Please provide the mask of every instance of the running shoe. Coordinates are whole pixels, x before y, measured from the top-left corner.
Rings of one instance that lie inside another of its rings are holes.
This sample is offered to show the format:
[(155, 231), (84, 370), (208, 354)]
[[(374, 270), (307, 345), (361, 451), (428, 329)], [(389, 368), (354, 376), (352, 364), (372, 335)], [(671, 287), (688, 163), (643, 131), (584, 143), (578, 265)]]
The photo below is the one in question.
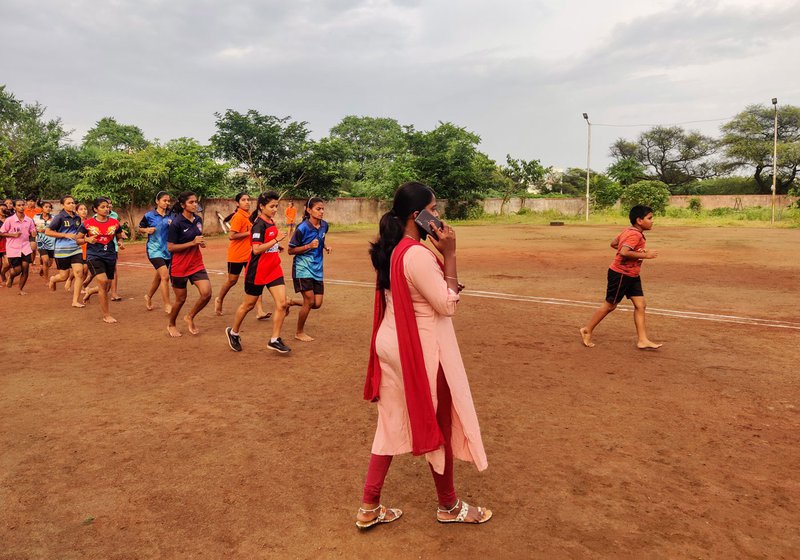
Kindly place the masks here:
[(232, 334), (232, 327), (226, 327), (225, 332), (227, 337), (228, 343), (230, 347), (233, 351), (238, 352), (242, 351), (242, 347), (240, 341), (240, 336)]
[(271, 350), (276, 351), (280, 353), (287, 353), (291, 351), (289, 347), (284, 344), (281, 338), (277, 338), (276, 342), (269, 342), (267, 346)]

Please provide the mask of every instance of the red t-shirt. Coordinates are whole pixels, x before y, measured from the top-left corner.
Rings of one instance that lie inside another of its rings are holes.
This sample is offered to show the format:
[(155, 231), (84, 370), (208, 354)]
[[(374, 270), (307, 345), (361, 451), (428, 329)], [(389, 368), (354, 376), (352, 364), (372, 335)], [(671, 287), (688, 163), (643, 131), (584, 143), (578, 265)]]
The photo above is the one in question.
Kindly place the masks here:
[[(277, 242), (264, 253), (256, 254), (252, 253), (246, 269), (245, 282), (256, 285), (265, 285), (284, 276), (280, 263), (279, 246)], [(280, 234), (274, 222), (266, 222), (259, 215), (251, 230), (251, 245), (256, 246), (273, 240)]]
[(113, 241), (119, 231), (120, 227), (118, 220), (109, 217), (106, 221), (102, 222), (93, 217), (82, 222), (78, 230), (86, 236), (90, 236), (95, 238), (95, 243), (87, 245), (87, 257), (89, 260), (98, 258), (105, 259), (116, 259), (116, 250)]
[(634, 277), (639, 276), (642, 262), (641, 259), (623, 257), (620, 252), (623, 247), (627, 247), (636, 252), (643, 252), (645, 248), (645, 244), (646, 240), (643, 232), (632, 226), (622, 231), (617, 237), (618, 247), (616, 256), (610, 267), (613, 270), (627, 276)]

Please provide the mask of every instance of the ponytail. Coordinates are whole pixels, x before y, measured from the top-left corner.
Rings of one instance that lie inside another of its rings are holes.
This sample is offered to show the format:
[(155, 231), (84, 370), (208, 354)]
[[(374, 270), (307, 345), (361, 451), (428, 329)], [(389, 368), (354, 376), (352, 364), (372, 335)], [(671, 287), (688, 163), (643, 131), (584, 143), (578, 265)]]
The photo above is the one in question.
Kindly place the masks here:
[(379, 225), (379, 235), (377, 240), (371, 244), (369, 252), (373, 266), (376, 270), (377, 276), (377, 288), (382, 289), (390, 289), (390, 269), (392, 253), (403, 237), (407, 220), (413, 213), (421, 210), (430, 204), (434, 197), (434, 192), (428, 187), (418, 182), (411, 182), (401, 185), (396, 191), (392, 209), (382, 216)]
[(280, 196), (277, 192), (273, 191), (265, 191), (258, 196), (255, 210), (251, 213), (250, 218), (250, 223), (255, 223), (255, 222), (259, 215), (261, 206), (267, 204), (273, 200), (280, 200)]
[(324, 201), (321, 197), (311, 196), (313, 197), (309, 198), (305, 206), (302, 220), (304, 221), (310, 218), (309, 210), (315, 205)]
[(176, 201), (173, 205), (171, 209), (171, 213), (177, 215), (181, 214), (185, 208), (183, 206), (186, 202), (191, 196), (197, 196), (194, 192), (189, 191), (185, 191), (180, 193), (177, 197)]

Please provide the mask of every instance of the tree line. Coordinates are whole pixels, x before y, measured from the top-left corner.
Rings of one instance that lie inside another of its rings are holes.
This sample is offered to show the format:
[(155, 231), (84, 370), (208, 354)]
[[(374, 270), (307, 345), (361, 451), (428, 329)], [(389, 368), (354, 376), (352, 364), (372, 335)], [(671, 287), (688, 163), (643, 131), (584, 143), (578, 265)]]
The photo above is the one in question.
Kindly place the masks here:
[[(398, 184), (414, 179), (430, 185), (440, 198), (449, 199), (448, 213), (454, 217), (466, 217), (482, 198), (524, 196), (580, 196), (585, 190), (585, 169), (573, 168), (560, 172), (544, 165), (538, 159), (515, 159), (510, 155), (500, 164), (479, 150), (480, 136), (451, 122), (442, 122), (427, 132), (389, 118), (346, 116), (321, 139), (313, 139), (307, 122), (265, 114), (255, 110), (215, 112), (215, 132), (206, 145), (186, 136), (164, 142), (147, 139), (139, 127), (107, 117), (101, 119), (75, 144), (59, 118), (47, 117), (44, 105), (19, 101), (5, 86), (0, 86), (0, 190), (6, 196), (34, 196), (53, 199), (68, 193), (83, 201), (104, 194), (123, 207), (149, 204), (154, 192), (192, 190), (202, 197), (228, 197), (240, 191), (255, 193), (270, 187), (291, 198), (355, 196), (388, 199)], [(613, 162), (604, 173), (592, 171), (590, 190), (595, 207), (612, 205), (636, 184), (655, 181), (673, 194), (701, 194), (708, 191), (769, 192), (772, 182), (772, 107), (752, 105), (721, 127), (721, 137), (713, 138), (678, 127), (653, 127), (632, 140), (620, 138), (609, 147)], [(796, 187), (800, 148), (800, 107), (782, 106), (779, 110), (777, 192), (785, 193)]]

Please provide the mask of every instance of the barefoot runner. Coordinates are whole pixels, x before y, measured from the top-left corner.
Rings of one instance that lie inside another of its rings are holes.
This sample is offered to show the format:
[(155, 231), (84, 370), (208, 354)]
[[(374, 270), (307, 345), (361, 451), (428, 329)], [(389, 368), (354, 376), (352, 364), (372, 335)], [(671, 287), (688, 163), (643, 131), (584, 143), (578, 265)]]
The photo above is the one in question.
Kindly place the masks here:
[(322, 306), (324, 294), (323, 271), (323, 251), (330, 253), (330, 248), (326, 243), (326, 236), (328, 229), (328, 223), (322, 219), (324, 214), (324, 201), (317, 197), (312, 197), (307, 202), (302, 222), (297, 227), (295, 233), (288, 245), (288, 253), (294, 256), (292, 271), (294, 290), (302, 295), (303, 303), (299, 313), (295, 339), (306, 342), (312, 341), (315, 339), (304, 332), (305, 324), (311, 309), (318, 309)]
[(61, 198), (62, 210), (54, 217), (45, 233), (55, 239), (55, 248), (54, 252), (58, 273), (49, 279), (49, 289), (55, 292), (58, 282), (66, 281), (68, 286), (71, 281), (73, 290), (72, 307), (81, 308), (85, 306), (80, 300), (80, 294), (84, 277), (84, 263), (83, 252), (86, 246), (80, 247), (76, 241), (82, 220), (81, 216), (76, 212), (76, 205), (73, 197), (68, 195)]
[(109, 291), (115, 275), (117, 260), (117, 251), (113, 241), (121, 236), (121, 227), (119, 221), (110, 217), (111, 206), (108, 198), (100, 197), (93, 201), (93, 208), (95, 216), (82, 222), (78, 231), (77, 244), (87, 244), (87, 262), (89, 269), (97, 282), (96, 286), (87, 289), (82, 303), (87, 303), (93, 294), (99, 294), (100, 304), (103, 321), (107, 323), (117, 323), (116, 319), (110, 314), (109, 303)]
[(33, 251), (29, 239), (37, 233), (33, 220), (25, 214), (25, 200), (19, 199), (14, 201), (14, 207), (15, 213), (7, 218), (0, 229), (0, 236), (6, 237), (6, 253), (9, 263), (10, 269), (7, 274), (6, 287), (11, 288), (14, 278), (19, 277), (19, 295), (27, 295), (24, 288), (28, 278)]
[(202, 220), (196, 213), (198, 205), (197, 196), (192, 191), (180, 193), (172, 210), (172, 220), (168, 228), (168, 249), (172, 257), (170, 272), (173, 289), (177, 298), (169, 314), (168, 331), (173, 338), (182, 336), (176, 325), (176, 319), (187, 298), (187, 283), (191, 282), (197, 289), (199, 298), (184, 319), (191, 334), (198, 334), (198, 330), (194, 322), (195, 317), (210, 301), (212, 294), (211, 282), (205, 268), (200, 248), (206, 248), (202, 232)]
[(146, 247), (148, 259), (154, 268), (155, 273), (148, 292), (144, 297), (147, 310), (153, 310), (152, 298), (160, 288), (164, 312), (169, 314), (171, 310), (169, 290), (169, 269), (171, 257), (167, 247), (168, 243), (167, 238), (168, 228), (173, 216), (168, 212), (171, 200), (169, 194), (161, 190), (155, 197), (156, 208), (146, 213), (138, 225), (138, 230), (148, 236)]

